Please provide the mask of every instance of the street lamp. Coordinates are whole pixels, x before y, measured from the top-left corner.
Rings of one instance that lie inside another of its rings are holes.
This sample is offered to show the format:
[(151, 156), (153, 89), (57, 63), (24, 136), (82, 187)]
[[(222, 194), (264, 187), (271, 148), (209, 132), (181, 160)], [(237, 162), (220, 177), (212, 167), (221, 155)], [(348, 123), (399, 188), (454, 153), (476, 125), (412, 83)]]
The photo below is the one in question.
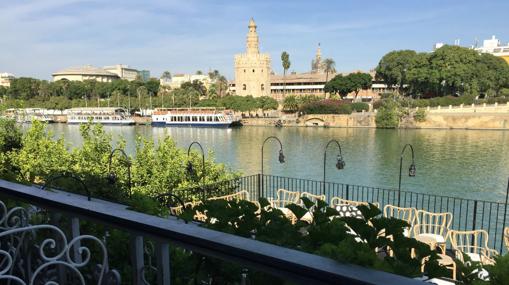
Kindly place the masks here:
[(63, 174), (59, 174), (50, 176), (46, 181), (44, 185), (40, 188), (43, 190), (50, 187), (52, 183), (63, 178), (70, 178), (74, 180), (79, 183), (81, 187), (85, 192), (87, 196), (88, 201), (91, 201), (91, 192), (81, 178), (71, 173), (65, 173)]
[(323, 171), (323, 194), (325, 194), (326, 173), (327, 150), (328, 148), (331, 143), (335, 143), (339, 149), (339, 153), (337, 157), (336, 165), (337, 170), (341, 170), (345, 168), (345, 163), (343, 159), (341, 147), (340, 143), (336, 140), (332, 138), (327, 144), (324, 151)]
[(110, 184), (112, 185), (116, 183), (117, 181), (117, 176), (112, 170), (112, 160), (115, 153), (116, 152), (120, 152), (123, 156), (125, 159), (124, 161), (127, 168), (128, 176), (128, 191), (129, 189), (128, 196), (130, 197), (132, 193), (131, 171), (131, 163), (129, 158), (125, 152), (124, 150), (117, 148), (112, 150), (109, 157), (108, 166), (108, 175), (107, 179)]
[(410, 144), (406, 144), (403, 148), (401, 152), (400, 159), (399, 179), (398, 188), (398, 208), (400, 205), (401, 189), (402, 171), (403, 157), (406, 149), (409, 147), (411, 151), (412, 161), (408, 171), (408, 175), (409, 177), (413, 177), (416, 175), (415, 158), (413, 146)]
[(193, 145), (197, 145), (200, 148), (202, 156), (202, 175), (201, 179), (203, 184), (204, 182), (206, 168), (205, 170), (205, 154), (202, 146), (199, 142), (195, 141), (189, 145), (187, 153), (188, 159), (188, 163), (186, 168), (187, 170), (187, 172), (190, 176), (195, 174), (196, 173), (192, 164), (191, 160), (189, 160), (190, 154), (191, 149)]
[(279, 143), (280, 147), (280, 149), (278, 155), (278, 160), (280, 164), (285, 163), (285, 157), (283, 151), (283, 147), (281, 142), (277, 137), (273, 136), (268, 136), (264, 141), (262, 145), (261, 152), (261, 192), (259, 193), (260, 198), (261, 196), (260, 194), (263, 193), (264, 187), (263, 183), (264, 173), (264, 163), (263, 165), (264, 159), (264, 149), (265, 143), (271, 139), (275, 140)]

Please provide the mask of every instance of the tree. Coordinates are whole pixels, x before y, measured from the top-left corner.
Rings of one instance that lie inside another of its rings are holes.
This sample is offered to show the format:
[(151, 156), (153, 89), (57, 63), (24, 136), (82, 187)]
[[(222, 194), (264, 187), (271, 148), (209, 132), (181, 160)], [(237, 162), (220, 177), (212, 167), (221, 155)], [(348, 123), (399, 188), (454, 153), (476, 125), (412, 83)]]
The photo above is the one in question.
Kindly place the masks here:
[(289, 54), (285, 51), (283, 51), (281, 55), (282, 65), (284, 73), (283, 74), (283, 98), (285, 97), (286, 89), (286, 73), (289, 68), (290, 68), (291, 64), (289, 57)]
[(194, 80), (191, 82), (185, 82), (181, 84), (180, 88), (183, 89), (189, 89), (189, 88), (193, 89), (199, 93), (201, 97), (205, 96), (207, 92), (207, 90), (205, 86), (202, 81), (198, 80)]
[(266, 110), (276, 110), (278, 107), (278, 102), (274, 98), (267, 96), (262, 96), (257, 98), (256, 99), (258, 104), (257, 104), (259, 109)]
[[(335, 66), (335, 62), (334, 60), (330, 58), (326, 58), (323, 63), (325, 72), (326, 73), (326, 77), (325, 81), (327, 84), (328, 80), (329, 74), (337, 72), (336, 71)], [(324, 91), (325, 93), (325, 90)]]
[(299, 103), (296, 96), (287, 96), (289, 97), (285, 97), (283, 101), (283, 110), (287, 112), (296, 112), (299, 108)]
[(366, 90), (370, 88), (372, 84), (372, 77), (370, 74), (366, 73), (356, 72), (357, 73), (352, 73), (346, 76), (346, 80), (350, 81), (349, 85), (352, 89), (352, 90), (355, 94), (355, 99), (357, 99), (358, 93), (362, 90)]
[(168, 71), (164, 71), (161, 76), (161, 79), (167, 80), (168, 81), (172, 79), (172, 76), (170, 72)]
[(139, 86), (136, 91), (138, 96), (138, 106), (141, 111), (142, 107), (142, 102), (141, 104), (142, 98), (145, 98), (148, 94), (148, 89), (144, 86)]
[(203, 75), (203, 72), (201, 70), (197, 70), (196, 73), (196, 75)]
[(343, 74), (338, 74), (331, 80), (325, 84), (324, 88), (325, 92), (333, 94), (339, 94), (341, 98), (343, 98), (347, 96), (347, 95), (355, 90), (352, 81), (348, 78), (342, 75)]
[(383, 56), (376, 68), (376, 74), (377, 78), (381, 79), (390, 87), (398, 86), (398, 92), (402, 94), (403, 89), (407, 83), (407, 72), (414, 66), (415, 58), (417, 53), (412, 50), (402, 50), (400, 51), (393, 51)]

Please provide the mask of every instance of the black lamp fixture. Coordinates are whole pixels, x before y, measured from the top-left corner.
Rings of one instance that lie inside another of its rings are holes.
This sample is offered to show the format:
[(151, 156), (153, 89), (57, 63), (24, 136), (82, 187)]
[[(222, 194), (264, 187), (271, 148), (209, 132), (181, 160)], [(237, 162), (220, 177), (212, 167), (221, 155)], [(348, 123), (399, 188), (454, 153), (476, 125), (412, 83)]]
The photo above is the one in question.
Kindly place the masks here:
[(112, 165), (113, 157), (116, 152), (120, 152), (121, 154), (124, 158), (124, 165), (126, 166), (128, 174), (128, 194), (130, 198), (132, 191), (131, 169), (131, 164), (130, 160), (128, 156), (125, 152), (124, 150), (117, 148), (111, 151), (108, 162), (108, 173), (107, 180), (109, 184), (113, 185), (117, 183), (118, 178), (116, 174), (112, 171)]
[[(264, 159), (264, 147), (267, 141), (272, 140), (270, 139), (275, 140), (279, 143), (280, 149), (278, 155), (278, 160), (280, 164), (286, 163), (285, 162), (285, 156), (283, 150), (283, 146), (280, 140), (280, 139), (275, 136), (268, 136), (264, 141), (261, 148), (261, 179), (263, 179), (264, 175), (264, 163), (263, 165)], [(259, 192), (260, 198), (263, 194), (264, 186), (262, 182), (261, 184), (261, 188), (259, 188)]]
[(323, 172), (323, 184), (322, 182), (323, 187), (322, 192), (323, 190), (323, 194), (325, 194), (326, 172), (327, 152), (327, 150), (331, 143), (335, 143), (337, 146), (339, 150), (339, 152), (335, 166), (336, 166), (337, 170), (341, 170), (345, 168), (346, 164), (344, 160), (342, 155), (342, 151), (340, 143), (336, 140), (332, 138), (327, 144), (324, 150)]
[(196, 175), (196, 172), (192, 163), (190, 159), (191, 149), (193, 145), (197, 145), (200, 149), (202, 157), (202, 175), (201, 179), (203, 183), (203, 181), (205, 177), (205, 171), (206, 173), (205, 164), (205, 155), (204, 150), (202, 146), (199, 142), (195, 141), (193, 141), (189, 146), (187, 151), (188, 161), (186, 168), (186, 170), (189, 176), (193, 176)]
[(402, 171), (403, 161), (403, 157), (406, 149), (409, 148), (411, 152), (412, 161), (408, 171), (408, 176), (411, 177), (415, 177), (416, 173), (415, 159), (415, 155), (413, 146), (410, 144), (406, 144), (403, 148), (401, 152), (400, 159), (399, 179), (398, 186), (398, 206), (400, 206), (401, 192)]

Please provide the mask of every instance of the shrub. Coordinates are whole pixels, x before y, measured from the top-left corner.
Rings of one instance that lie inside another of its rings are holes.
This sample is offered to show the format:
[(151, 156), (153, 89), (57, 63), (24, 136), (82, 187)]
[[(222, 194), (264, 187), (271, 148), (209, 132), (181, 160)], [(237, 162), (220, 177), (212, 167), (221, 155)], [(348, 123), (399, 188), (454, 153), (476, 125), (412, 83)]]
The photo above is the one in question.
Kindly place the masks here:
[(387, 100), (383, 100), (382, 106), (378, 110), (375, 120), (377, 128), (396, 128), (399, 126), (400, 116), (401, 118), (400, 106), (398, 102), (394, 100), (389, 99)]
[(369, 105), (366, 103), (361, 102), (351, 103), (352, 110), (356, 112), (369, 111)]
[(343, 101), (331, 99), (327, 99), (325, 100), (317, 101), (308, 103), (303, 105), (300, 110), (304, 113), (309, 114), (352, 114), (352, 108), (351, 104), (348, 104)]
[(416, 122), (424, 122), (426, 119), (426, 111), (424, 109), (420, 109), (415, 112), (413, 117)]

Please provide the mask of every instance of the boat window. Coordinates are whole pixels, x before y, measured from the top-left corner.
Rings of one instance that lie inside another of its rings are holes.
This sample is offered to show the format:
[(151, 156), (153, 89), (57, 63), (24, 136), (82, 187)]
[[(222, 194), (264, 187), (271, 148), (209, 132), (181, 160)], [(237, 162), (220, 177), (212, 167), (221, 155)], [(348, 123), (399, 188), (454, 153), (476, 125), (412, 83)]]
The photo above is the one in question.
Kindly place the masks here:
[(214, 117), (214, 121), (217, 121), (215, 122), (219, 121), (219, 119), (216, 115), (216, 117)]

